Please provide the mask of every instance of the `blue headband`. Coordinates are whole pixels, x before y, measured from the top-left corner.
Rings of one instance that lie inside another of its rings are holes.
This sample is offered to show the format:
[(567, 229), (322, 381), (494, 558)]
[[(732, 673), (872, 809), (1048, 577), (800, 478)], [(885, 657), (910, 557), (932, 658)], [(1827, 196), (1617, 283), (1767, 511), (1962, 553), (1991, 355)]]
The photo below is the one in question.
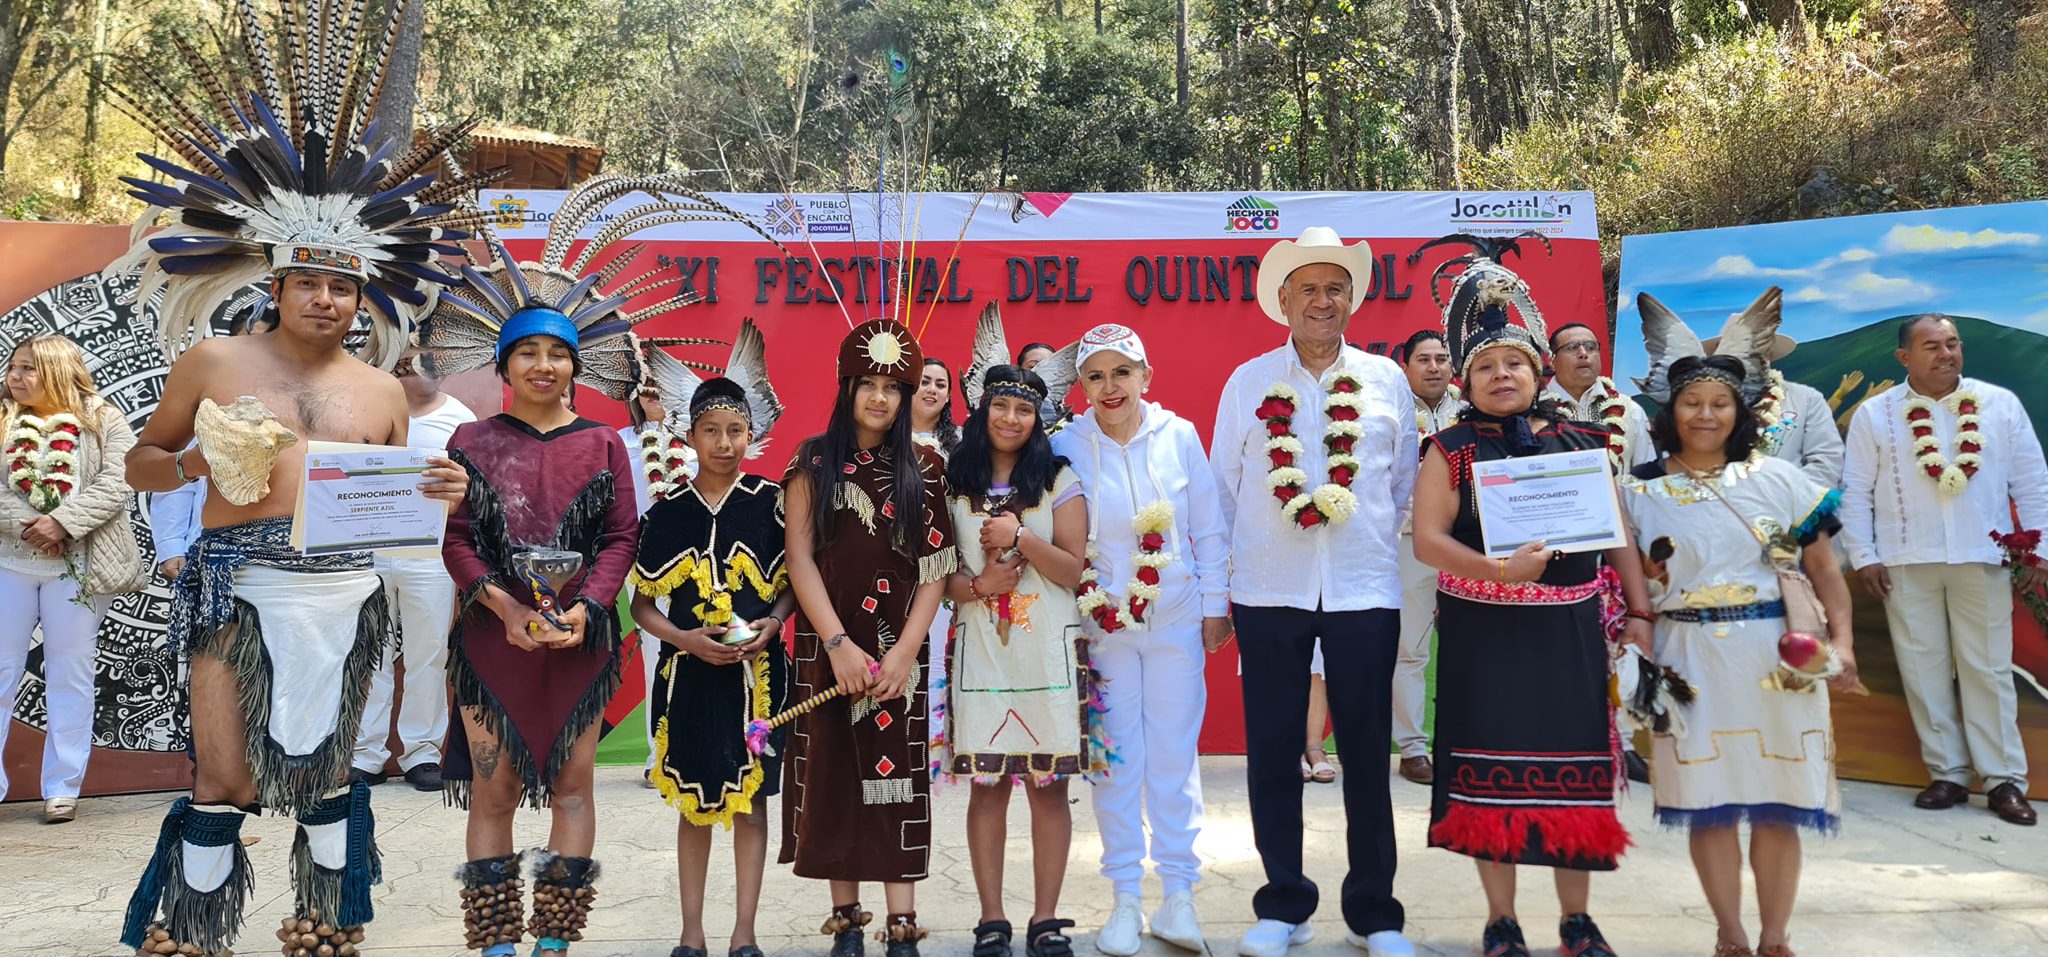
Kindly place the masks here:
[(577, 327), (564, 313), (545, 306), (531, 305), (518, 310), (501, 326), (496, 348), (496, 356), (501, 359), (511, 346), (522, 339), (536, 335), (546, 335), (561, 340), (573, 350), (580, 349)]

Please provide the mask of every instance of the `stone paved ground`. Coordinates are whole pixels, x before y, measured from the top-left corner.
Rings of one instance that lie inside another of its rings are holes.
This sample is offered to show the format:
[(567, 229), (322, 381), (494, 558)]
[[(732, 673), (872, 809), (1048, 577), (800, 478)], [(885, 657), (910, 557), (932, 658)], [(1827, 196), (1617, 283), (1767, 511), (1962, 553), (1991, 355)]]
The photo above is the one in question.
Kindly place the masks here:
[[(1941, 813), (1913, 810), (1908, 789), (1848, 783), (1844, 835), (1831, 841), (1811, 841), (1794, 940), (1803, 956), (2048, 955), (2048, 829), (2006, 826), (1977, 804)], [(98, 957), (122, 953), (114, 944), (120, 915), (172, 794), (85, 800), (78, 823), (45, 827), (37, 803), (0, 805), (0, 957)], [(577, 957), (665, 957), (677, 930), (672, 813), (626, 767), (599, 770), (601, 903)], [(397, 782), (375, 791), (386, 872), (366, 953), (374, 957), (459, 957), (463, 952), (452, 873), (462, 860), (461, 814)], [(1594, 879), (1595, 916), (1627, 957), (1704, 957), (1712, 952), (1712, 924), (1689, 865), (1683, 836), (1652, 829), (1646, 792), (1637, 790), (1623, 811), (1639, 842), (1619, 872)], [(1394, 779), (1401, 861), (1397, 889), (1408, 908), (1411, 935), (1426, 955), (1473, 955), (1485, 910), (1473, 870), (1462, 857), (1424, 848), (1427, 790)], [(1236, 937), (1252, 918), (1250, 898), (1262, 878), (1251, 835), (1240, 759), (1210, 758), (1203, 763), (1209, 816), (1198, 847), (1208, 867), (1197, 896), (1216, 955), (1234, 955)], [(963, 834), (964, 794), (956, 788), (940, 795), (935, 876), (920, 887), (920, 912), (934, 936), (923, 951), (932, 957), (965, 957), (977, 912)], [(770, 957), (825, 954), (826, 940), (814, 933), (828, 903), (825, 889), (770, 864), (760, 927)], [(1342, 816), (1337, 787), (1309, 787), (1310, 869), (1327, 894), (1314, 941), (1294, 957), (1341, 957), (1358, 953), (1344, 944), (1333, 893), (1341, 879)], [(289, 820), (272, 818), (251, 823), (259, 888), (244, 954), (275, 954), (269, 931), (291, 906), (283, 862), (292, 839)], [(1078, 921), (1077, 954), (1092, 957), (1092, 933), (1109, 910), (1110, 891), (1094, 870), (1099, 849), (1085, 787), (1078, 787), (1065, 915)], [(1538, 954), (1549, 953), (1554, 908), (1546, 879), (1531, 873), (1521, 907)], [(1011, 917), (1028, 917), (1028, 845), (1021, 799), (1011, 815)], [(715, 955), (730, 924), (730, 888), (714, 864), (710, 918)], [(528, 813), (518, 827), (523, 846), (542, 842), (546, 817)], [(1144, 957), (1180, 952), (1148, 940)], [(1157, 904), (1158, 887), (1148, 883), (1147, 911)], [(867, 901), (880, 912), (878, 890)]]

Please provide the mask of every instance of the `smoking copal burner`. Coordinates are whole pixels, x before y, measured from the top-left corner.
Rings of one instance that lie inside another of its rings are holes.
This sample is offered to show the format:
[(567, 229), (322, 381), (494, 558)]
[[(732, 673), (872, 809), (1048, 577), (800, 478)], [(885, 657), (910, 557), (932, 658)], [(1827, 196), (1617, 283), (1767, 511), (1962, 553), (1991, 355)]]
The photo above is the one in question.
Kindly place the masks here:
[(540, 614), (556, 628), (563, 631), (573, 630), (556, 616), (559, 606), (559, 593), (584, 567), (584, 556), (579, 552), (563, 549), (544, 547), (528, 547), (515, 552), (512, 557), (513, 568), (532, 591), (536, 607)]

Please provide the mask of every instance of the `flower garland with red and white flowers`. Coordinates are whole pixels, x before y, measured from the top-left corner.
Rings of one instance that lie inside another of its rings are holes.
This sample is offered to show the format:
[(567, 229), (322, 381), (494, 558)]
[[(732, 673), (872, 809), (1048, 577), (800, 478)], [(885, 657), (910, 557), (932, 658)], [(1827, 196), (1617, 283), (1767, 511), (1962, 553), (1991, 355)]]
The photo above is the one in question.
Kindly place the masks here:
[[(1431, 427), (1433, 416), (1429, 411), (1422, 409), (1419, 404), (1416, 413), (1416, 423), (1418, 434), (1425, 438), (1436, 432)], [(1458, 403), (1462, 401), (1462, 392), (1456, 384), (1449, 384), (1446, 388), (1444, 399), (1452, 403)]]
[(1942, 493), (1951, 496), (1960, 494), (1982, 465), (1981, 453), (1987, 441), (1980, 429), (1980, 401), (1973, 392), (1959, 389), (1941, 401), (1956, 415), (1955, 454), (1953, 459), (1943, 453), (1933, 427), (1934, 401), (1916, 395), (1907, 401), (1904, 408), (1905, 420), (1913, 440), (1916, 462), (1929, 477), (1935, 479)]
[(1102, 555), (1091, 541), (1086, 551), (1086, 562), (1076, 594), (1078, 610), (1091, 617), (1105, 634), (1142, 625), (1150, 606), (1160, 598), (1161, 571), (1173, 563), (1175, 555), (1164, 552), (1165, 538), (1175, 523), (1175, 513), (1171, 501), (1161, 499), (1140, 508), (1132, 520), (1138, 543), (1132, 554), (1134, 573), (1126, 584), (1126, 595), (1120, 602), (1100, 587), (1097, 566), (1102, 560)]
[(1596, 380), (1604, 395), (1598, 407), (1598, 412), (1602, 424), (1609, 432), (1608, 449), (1611, 459), (1618, 468), (1624, 471), (1632, 465), (1631, 443), (1627, 427), (1627, 412), (1630, 401), (1621, 395), (1612, 378), (1602, 376)]
[(1758, 420), (1759, 448), (1766, 455), (1774, 454), (1782, 441), (1782, 413), (1787, 394), (1782, 373), (1772, 368), (1768, 374), (1768, 384), (1764, 394), (1751, 408)]
[(1271, 468), (1266, 481), (1287, 519), (1305, 529), (1347, 521), (1357, 511), (1358, 501), (1349, 487), (1360, 466), (1352, 451), (1364, 431), (1358, 421), (1364, 406), (1361, 381), (1348, 373), (1339, 373), (1328, 386), (1324, 409), (1328, 421), (1323, 435), (1328, 481), (1307, 492), (1308, 477), (1296, 464), (1305, 450), (1293, 431), (1292, 420), (1299, 406), (1299, 394), (1283, 383), (1268, 389), (1254, 414), (1266, 423), (1269, 437), (1266, 446)]
[(641, 431), (640, 440), (644, 474), (647, 478), (650, 501), (662, 501), (690, 480), (687, 468), (690, 452), (684, 440), (671, 434), (665, 428), (653, 427)]
[(45, 418), (23, 413), (10, 424), (6, 440), (9, 483), (26, 497), (34, 510), (45, 515), (54, 511), (75, 487), (76, 448), (81, 434), (79, 420), (71, 414), (61, 413)]

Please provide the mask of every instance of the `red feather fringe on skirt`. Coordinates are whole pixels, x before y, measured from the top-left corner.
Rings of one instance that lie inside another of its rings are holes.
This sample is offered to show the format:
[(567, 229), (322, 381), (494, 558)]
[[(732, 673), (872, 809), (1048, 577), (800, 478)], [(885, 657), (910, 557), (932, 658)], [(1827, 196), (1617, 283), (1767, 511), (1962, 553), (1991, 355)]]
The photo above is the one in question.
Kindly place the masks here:
[(1612, 807), (1490, 808), (1451, 800), (1442, 818), (1429, 829), (1429, 844), (1481, 859), (1514, 863), (1527, 850), (1533, 833), (1541, 842), (1542, 850), (1557, 858), (1611, 866), (1633, 842)]

